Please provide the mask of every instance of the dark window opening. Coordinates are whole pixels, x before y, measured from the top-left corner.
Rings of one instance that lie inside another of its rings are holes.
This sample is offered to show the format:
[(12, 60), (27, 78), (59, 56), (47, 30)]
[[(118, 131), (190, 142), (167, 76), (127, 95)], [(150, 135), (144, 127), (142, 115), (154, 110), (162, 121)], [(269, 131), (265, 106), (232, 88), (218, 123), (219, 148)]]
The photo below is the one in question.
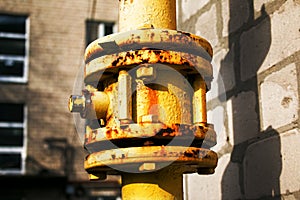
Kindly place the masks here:
[(12, 33), (25, 34), (26, 32), (26, 16), (20, 16), (8, 15), (0, 14), (0, 32)]
[(105, 22), (93, 21), (89, 20), (87, 21), (86, 22), (86, 45), (88, 45), (95, 40), (101, 37), (114, 33), (114, 23), (110, 22)]
[(27, 75), (26, 76), (27, 68), (26, 61), (27, 51), (26, 51), (28, 43), (27, 42), (27, 34), (26, 25), (27, 17), (25, 16), (10, 15), (0, 14), (0, 81), (18, 82), (22, 82), (26, 81)]
[(0, 170), (20, 170), (21, 168), (21, 154), (17, 153), (18, 154), (8, 153), (0, 153)]
[(3, 147), (12, 147), (10, 146), (18, 147), (22, 147), (23, 145), (23, 128), (8, 128), (0, 127), (0, 146)]
[(0, 76), (2, 76), (23, 77), (24, 75), (24, 69), (23, 64), (24, 66), (24, 61), (13, 60), (11, 59), (8, 59), (4, 60), (0, 60)]
[(16, 122), (23, 123), (24, 121), (24, 105), (22, 104), (18, 104), (4, 103), (0, 103), (0, 122)]
[(0, 37), (0, 54), (5, 55), (22, 56), (26, 55), (25, 54), (25, 38), (6, 38)]

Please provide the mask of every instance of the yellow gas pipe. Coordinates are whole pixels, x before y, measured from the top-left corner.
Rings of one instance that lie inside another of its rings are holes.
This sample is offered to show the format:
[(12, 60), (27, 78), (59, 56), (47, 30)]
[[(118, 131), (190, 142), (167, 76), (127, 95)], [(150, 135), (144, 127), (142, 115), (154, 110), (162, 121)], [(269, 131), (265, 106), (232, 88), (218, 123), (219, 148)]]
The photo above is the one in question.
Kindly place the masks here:
[[(98, 39), (88, 46), (85, 53), (85, 83), (87, 88), (82, 96), (72, 95), (69, 102), (69, 109), (73, 112), (80, 112), (82, 117), (101, 120), (101, 124), (98, 128), (87, 126), (85, 137), (85, 146), (90, 152), (85, 161), (85, 168), (92, 179), (106, 178), (106, 174), (120, 174), (122, 178), (122, 200), (148, 200), (152, 199), (163, 200), (183, 199), (183, 185), (182, 174), (191, 173), (212, 174), (217, 164), (217, 154), (207, 149), (216, 143), (216, 135), (211, 125), (207, 124), (206, 107), (206, 93), (209, 88), (212, 77), (212, 69), (210, 62), (212, 55), (211, 45), (204, 39), (189, 33), (176, 31), (176, 0), (119, 0), (119, 29), (121, 33)], [(113, 141), (120, 148), (112, 149), (102, 147), (108, 141)], [(159, 65), (163, 64), (174, 70), (171, 71)], [(132, 91), (132, 85), (136, 85), (135, 95)], [(134, 169), (134, 173), (126, 171)], [(177, 137), (177, 143), (172, 140)], [(188, 81), (181, 77), (187, 77)], [(191, 141), (185, 143), (186, 139)], [(135, 70), (133, 74), (129, 72)]]
[[(129, 174), (122, 174), (122, 200), (148, 200), (152, 199), (161, 200), (166, 200), (183, 199), (183, 186), (182, 171), (178, 170), (173, 170), (176, 168), (168, 167), (162, 170), (149, 173)], [(176, 0), (120, 0), (119, 15), (119, 32), (134, 30), (144, 28), (169, 29), (176, 30)], [(206, 86), (203, 79), (200, 84), (203, 87), (197, 91), (195, 101), (199, 101), (197, 104), (201, 105), (201, 108), (197, 109), (197, 113), (195, 116), (201, 115), (205, 117), (198, 117), (202, 122), (206, 122), (206, 109), (206, 103), (205, 99), (206, 91), (202, 88)], [(145, 100), (147, 95), (143, 94), (143, 92), (139, 92), (137, 96), (138, 102), (139, 104), (139, 98)], [(143, 116), (147, 109), (138, 109), (141, 106), (137, 105), (137, 109), (140, 116)], [(175, 116), (173, 112), (167, 116)], [(141, 101), (142, 107), (145, 102)], [(166, 104), (173, 102), (164, 102)], [(141, 119), (138, 115), (138, 120)], [(166, 100), (163, 96), (162, 99)], [(159, 103), (162, 104), (163, 100)]]

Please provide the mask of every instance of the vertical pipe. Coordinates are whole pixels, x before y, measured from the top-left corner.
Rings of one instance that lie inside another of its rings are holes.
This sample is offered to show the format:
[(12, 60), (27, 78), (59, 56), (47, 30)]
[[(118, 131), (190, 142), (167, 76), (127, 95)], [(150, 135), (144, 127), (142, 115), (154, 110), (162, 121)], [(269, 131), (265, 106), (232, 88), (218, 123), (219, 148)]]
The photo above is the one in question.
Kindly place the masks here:
[(122, 200), (144, 200), (148, 199), (163, 200), (183, 200), (183, 177), (182, 172), (177, 171), (171, 168), (168, 168), (153, 172), (148, 173), (128, 174), (122, 174)]
[(195, 80), (193, 85), (195, 92), (194, 91), (193, 104), (193, 120), (194, 124), (201, 123), (207, 123), (207, 119), (206, 100), (206, 84), (204, 80), (201, 76), (198, 76)]
[(169, 29), (176, 30), (176, 0), (120, 0), (119, 5), (119, 32), (134, 30), (142, 28), (148, 28), (153, 27), (158, 29), (160, 28), (165, 29)]

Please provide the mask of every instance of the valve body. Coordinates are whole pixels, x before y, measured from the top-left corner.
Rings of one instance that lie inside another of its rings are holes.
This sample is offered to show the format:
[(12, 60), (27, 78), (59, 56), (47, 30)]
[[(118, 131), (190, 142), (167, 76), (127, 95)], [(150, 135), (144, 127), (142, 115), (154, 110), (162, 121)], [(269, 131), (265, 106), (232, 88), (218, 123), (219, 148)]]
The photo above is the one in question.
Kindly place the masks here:
[[(91, 179), (98, 179), (105, 178), (107, 174), (121, 174), (123, 179), (123, 199), (141, 199), (140, 197), (150, 195), (146, 188), (151, 188), (152, 192), (161, 197), (155, 199), (182, 199), (182, 174), (187, 173), (212, 174), (217, 164), (217, 154), (209, 149), (216, 144), (216, 134), (212, 125), (207, 123), (206, 102), (206, 93), (210, 88), (210, 83), (212, 79), (212, 67), (210, 63), (212, 56), (212, 48), (206, 40), (193, 34), (170, 29), (176, 29), (176, 0), (142, 0), (143, 3), (131, 0), (120, 0), (120, 12), (119, 27), (122, 32), (97, 39), (88, 46), (85, 53), (85, 59), (84, 80), (86, 87), (82, 95), (72, 95), (69, 102), (69, 110), (76, 112), (80, 112), (82, 117), (86, 119), (85, 147), (89, 153), (85, 161), (85, 168)], [(132, 193), (132, 188), (140, 188), (139, 192)], [(178, 186), (170, 186), (174, 180)]]

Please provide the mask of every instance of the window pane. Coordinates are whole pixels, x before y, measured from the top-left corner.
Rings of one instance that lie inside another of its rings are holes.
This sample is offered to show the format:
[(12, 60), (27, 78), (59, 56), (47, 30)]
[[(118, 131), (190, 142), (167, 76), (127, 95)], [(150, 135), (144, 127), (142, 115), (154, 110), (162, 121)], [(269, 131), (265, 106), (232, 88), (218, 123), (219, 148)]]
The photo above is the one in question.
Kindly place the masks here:
[(15, 33), (25, 34), (26, 32), (26, 17), (24, 16), (20, 16), (6, 15), (0, 14), (0, 32)]
[(0, 54), (9, 55), (17, 55), (24, 56), (25, 54), (25, 39), (21, 38), (0, 38)]
[(105, 25), (105, 35), (108, 35), (113, 33), (113, 24), (112, 23), (108, 23), (106, 24)]
[(12, 154), (0, 153), (0, 169), (3, 170), (20, 170), (21, 168), (21, 154)]
[(87, 21), (86, 24), (86, 43), (87, 45), (90, 44), (90, 43), (98, 38), (98, 23), (90, 21)]
[(87, 45), (94, 41), (94, 40), (98, 39), (99, 31), (99, 24), (103, 24), (104, 26), (104, 36), (108, 35), (113, 33), (113, 29), (114, 23), (107, 22), (91, 21), (86, 21), (86, 43)]
[(0, 103), (0, 122), (23, 122), (24, 120), (24, 105), (22, 104), (14, 104), (4, 103)]
[(1, 128), (0, 126), (0, 146), (3, 147), (7, 146), (22, 147), (23, 145), (23, 128)]
[(23, 77), (24, 73), (24, 69), (23, 64), (24, 66), (24, 61), (20, 61), (8, 59), (6, 60), (0, 60), (0, 76), (7, 76), (7, 77), (11, 76), (16, 77)]

